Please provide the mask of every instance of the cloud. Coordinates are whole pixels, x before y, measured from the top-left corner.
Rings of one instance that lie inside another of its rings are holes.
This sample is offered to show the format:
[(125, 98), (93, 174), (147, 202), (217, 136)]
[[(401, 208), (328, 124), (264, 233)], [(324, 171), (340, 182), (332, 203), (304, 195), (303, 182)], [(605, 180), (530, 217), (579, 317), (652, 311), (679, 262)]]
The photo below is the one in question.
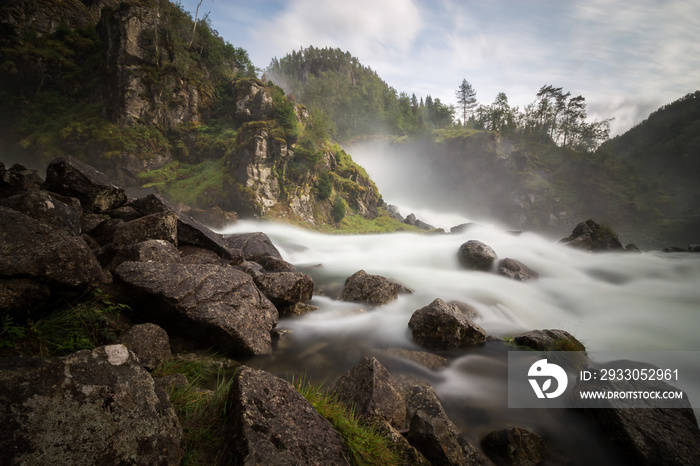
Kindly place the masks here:
[(255, 33), (256, 39), (270, 42), (274, 47), (287, 53), (292, 50), (311, 45), (318, 47), (328, 46), (341, 48), (364, 60), (381, 60), (392, 54), (402, 54), (409, 50), (422, 27), (422, 22), (418, 8), (414, 2), (407, 0), (367, 0), (341, 1), (299, 0), (288, 4), (286, 8), (271, 18), (262, 22)]

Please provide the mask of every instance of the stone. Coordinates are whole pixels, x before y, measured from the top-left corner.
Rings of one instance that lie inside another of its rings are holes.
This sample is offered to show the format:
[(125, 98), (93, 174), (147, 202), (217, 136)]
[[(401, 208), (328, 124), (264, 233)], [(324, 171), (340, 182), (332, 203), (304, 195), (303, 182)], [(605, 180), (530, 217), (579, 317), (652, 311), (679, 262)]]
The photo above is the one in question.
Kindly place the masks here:
[[(636, 408), (622, 408), (629, 400), (608, 399), (595, 401), (597, 408), (578, 408), (575, 412), (588, 419), (601, 434), (608, 441), (627, 464), (644, 465), (693, 465), (700, 464), (700, 430), (688, 397), (684, 395), (683, 399), (667, 400), (674, 407), (666, 408), (660, 407), (661, 400), (635, 400)], [(580, 399), (578, 393), (582, 390), (595, 390), (620, 392), (639, 391), (679, 391), (667, 383), (656, 381), (605, 381), (596, 380), (576, 384), (572, 398), (576, 404)]]
[(409, 423), (409, 429), (406, 437), (412, 446), (422, 453), (432, 464), (451, 465), (484, 465), (489, 464), (485, 457), (472, 445), (466, 439), (460, 438), (456, 427), (448, 417), (433, 388), (426, 385), (414, 385), (406, 388), (405, 393)]
[(234, 377), (229, 394), (226, 424), (227, 452), (224, 462), (243, 465), (347, 465), (347, 451), (341, 436), (333, 427), (330, 422), (321, 416), (302, 395), (297, 392), (291, 384), (266, 372), (241, 366)]
[(0, 207), (0, 277), (9, 278), (30, 278), (49, 285), (65, 286), (76, 289), (86, 289), (97, 283), (105, 280), (101, 267), (91, 250), (82, 238), (76, 237), (64, 230), (49, 227), (28, 216), (9, 208)]
[(379, 431), (390, 440), (392, 450), (400, 454), (403, 460), (401, 464), (405, 464), (415, 466), (430, 466), (431, 464), (425, 456), (409, 443), (407, 439), (395, 428), (385, 421), (376, 421), (374, 425)]
[(108, 218), (100, 223), (89, 232), (89, 234), (100, 246), (104, 246), (113, 242), (113, 239), (117, 229), (126, 222), (122, 221), (124, 220)]
[(149, 215), (157, 213), (174, 213), (177, 217), (177, 240), (179, 245), (190, 245), (212, 250), (224, 259), (231, 261), (234, 265), (238, 264), (244, 260), (244, 254), (240, 249), (230, 244), (226, 238), (212, 231), (207, 227), (198, 222), (176, 208), (169, 202), (157, 194), (151, 194), (143, 198), (130, 202), (130, 205), (143, 215)]
[(515, 427), (492, 432), (482, 439), (480, 443), (484, 452), (496, 465), (513, 466), (535, 466), (543, 462), (547, 454), (547, 450), (544, 442), (540, 436), (535, 433), (528, 430)]
[(249, 356), (269, 353), (271, 349), (271, 329), (277, 324), (278, 312), (272, 303), (258, 290), (250, 276), (235, 268), (212, 265), (186, 265), (151, 262), (124, 262), (113, 271), (115, 282), (123, 288), (123, 299), (130, 303), (135, 312), (142, 313), (155, 323), (191, 339), (197, 339), (200, 345), (211, 346), (235, 356)]
[(606, 226), (598, 224), (591, 219), (589, 219), (584, 222), (577, 224), (569, 237), (560, 240), (560, 242), (569, 246), (589, 251), (608, 251), (613, 250), (622, 251), (624, 249), (618, 238), (618, 236), (613, 230)]
[(309, 275), (299, 272), (272, 272), (255, 275), (253, 278), (256, 285), (271, 302), (277, 306), (285, 306), (310, 300), (313, 296), (314, 284), (313, 280)]
[(260, 256), (254, 261), (261, 265), (266, 271), (271, 272), (296, 272), (296, 267), (282, 259), (272, 256)]
[(627, 245), (626, 245), (624, 249), (628, 252), (641, 253), (641, 251), (635, 244), (631, 243)]
[(182, 262), (178, 251), (172, 243), (164, 240), (152, 239), (124, 247), (117, 252), (110, 266), (113, 269), (122, 263), (128, 261), (145, 262), (152, 261), (156, 262), (178, 264)]
[(364, 270), (360, 270), (346, 279), (343, 291), (342, 290), (341, 300), (351, 302), (358, 302), (374, 306), (378, 306), (386, 304), (397, 299), (400, 292), (405, 293), (410, 293), (410, 290), (396, 281), (377, 275), (367, 274)]
[(78, 466), (100, 464), (180, 464), (184, 455), (183, 433), (176, 415), (165, 393), (156, 387), (152, 378), (124, 345), (110, 345), (91, 350), (82, 351), (60, 358), (20, 357), (0, 358), (0, 449), (5, 464), (68, 464)]
[(229, 235), (225, 237), (226, 243), (233, 248), (242, 250), (244, 255), (245, 260), (257, 262), (261, 257), (271, 256), (279, 259), (283, 258), (268, 236), (261, 232)]
[(220, 230), (237, 222), (238, 217), (236, 213), (234, 212), (223, 211), (219, 206), (215, 206), (208, 209), (201, 210), (201, 209), (196, 210), (194, 209), (190, 212), (190, 216), (196, 220), (209, 228)]
[(148, 323), (134, 325), (119, 338), (121, 343), (134, 353), (141, 365), (149, 371), (156, 369), (160, 364), (172, 356), (167, 332), (156, 324)]
[(0, 315), (8, 313), (12, 313), (22, 315), (28, 315), (31, 310), (47, 300), (50, 295), (50, 290), (45, 284), (38, 281), (24, 278), (12, 278), (8, 279), (0, 279)]
[(490, 270), (497, 256), (494, 250), (486, 244), (476, 240), (470, 240), (460, 246), (457, 255), (460, 263), (463, 267), (468, 269), (486, 271)]
[(8, 207), (25, 214), (47, 225), (57, 228), (62, 228), (69, 232), (75, 236), (80, 236), (81, 232), (81, 205), (79, 199), (66, 197), (40, 190), (33, 190), (6, 198), (0, 201), (0, 206)]
[(125, 205), (118, 208), (114, 209), (109, 212), (110, 217), (115, 218), (121, 219), (125, 222), (129, 222), (137, 219), (143, 216), (136, 210), (136, 209), (129, 205)]
[(121, 224), (115, 229), (112, 242), (115, 249), (119, 249), (148, 240), (165, 240), (177, 246), (178, 237), (177, 218), (174, 213), (158, 213), (149, 215)]
[(71, 158), (60, 158), (51, 162), (46, 169), (46, 180), (44, 184), (44, 189), (61, 195), (78, 198), (86, 212), (103, 213), (119, 207), (125, 203), (127, 199), (124, 189), (115, 185), (102, 173), (90, 166)]
[(586, 349), (584, 345), (567, 331), (556, 329), (546, 329), (544, 330), (535, 330), (516, 336), (513, 340), (516, 345), (527, 347), (536, 351), (581, 351), (585, 352)]
[(355, 366), (346, 372), (335, 384), (335, 392), (339, 400), (354, 407), (356, 413), (369, 421), (387, 421), (393, 428), (402, 429), (406, 422), (406, 406), (400, 385), (396, 383), (384, 366), (375, 357), (365, 357)]
[(36, 170), (29, 170), (25, 167), (19, 164), (14, 165), (8, 169), (0, 161), (0, 199), (2, 199), (22, 193), (41, 189), (43, 181)]
[(230, 265), (230, 262), (223, 259), (216, 253), (214, 251), (196, 246), (186, 245), (178, 247), (181, 258), (182, 264), (208, 264), (225, 266), (226, 265)]
[(437, 349), (443, 349), (454, 348), (483, 343), (486, 335), (485, 330), (469, 319), (455, 306), (446, 304), (443, 300), (438, 298), (428, 305), (414, 312), (409, 321), (408, 325), (412, 332), (414, 341), (423, 347)]
[(539, 278), (539, 274), (519, 261), (509, 258), (498, 261), (497, 269), (499, 274), (518, 281), (531, 281)]
[(446, 304), (453, 306), (468, 318), (473, 320), (480, 317), (479, 312), (472, 306), (468, 304), (458, 301), (450, 301)]

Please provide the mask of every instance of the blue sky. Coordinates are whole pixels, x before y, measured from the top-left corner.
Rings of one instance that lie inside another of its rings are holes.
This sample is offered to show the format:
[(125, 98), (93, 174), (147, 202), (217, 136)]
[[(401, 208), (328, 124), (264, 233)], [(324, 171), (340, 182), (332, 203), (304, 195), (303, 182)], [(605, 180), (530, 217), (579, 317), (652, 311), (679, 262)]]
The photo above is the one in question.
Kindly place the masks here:
[[(511, 104), (522, 107), (531, 102), (542, 85), (551, 84), (586, 98), (591, 119), (614, 117), (613, 134), (622, 132), (644, 119), (652, 111), (700, 88), (700, 3), (696, 0), (661, 1), (649, 0), (623, 1), (595, 0), (488, 0), (203, 0), (199, 13), (201, 19), (207, 12), (213, 26), (225, 40), (248, 51), (255, 67), (265, 68), (273, 57), (280, 57), (300, 47), (337, 47), (352, 54), (398, 91), (438, 97), (445, 103), (455, 103), (454, 92), (464, 78), (475, 88), (480, 103), (491, 104), (498, 92), (505, 92)], [(183, 7), (193, 15), (199, 0), (181, 0)]]

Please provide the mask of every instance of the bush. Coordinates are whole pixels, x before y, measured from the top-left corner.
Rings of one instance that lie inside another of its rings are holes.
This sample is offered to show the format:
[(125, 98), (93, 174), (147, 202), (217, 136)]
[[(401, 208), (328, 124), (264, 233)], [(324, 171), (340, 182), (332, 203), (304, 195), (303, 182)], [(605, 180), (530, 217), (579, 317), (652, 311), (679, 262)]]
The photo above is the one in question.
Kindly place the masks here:
[(332, 191), (332, 181), (330, 176), (327, 171), (321, 171), (319, 174), (317, 186), (318, 193), (317, 197), (320, 201), (330, 198)]
[(335, 200), (332, 207), (331, 214), (333, 220), (337, 223), (341, 222), (345, 216), (346, 212), (346, 206), (344, 200), (340, 196), (336, 196)]

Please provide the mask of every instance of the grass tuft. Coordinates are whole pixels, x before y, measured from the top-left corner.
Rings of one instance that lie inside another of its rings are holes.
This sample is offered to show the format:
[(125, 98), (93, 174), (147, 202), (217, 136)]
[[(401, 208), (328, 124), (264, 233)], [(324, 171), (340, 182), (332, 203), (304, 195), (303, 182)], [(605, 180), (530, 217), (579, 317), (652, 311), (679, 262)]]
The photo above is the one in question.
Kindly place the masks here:
[(347, 406), (338, 400), (336, 396), (313, 385), (303, 377), (292, 380), (293, 384), (297, 391), (309, 401), (315, 409), (335, 427), (341, 435), (350, 452), (352, 464), (357, 465), (398, 465), (403, 463), (399, 454), (392, 450), (390, 440), (373, 425), (361, 421), (352, 407)]

